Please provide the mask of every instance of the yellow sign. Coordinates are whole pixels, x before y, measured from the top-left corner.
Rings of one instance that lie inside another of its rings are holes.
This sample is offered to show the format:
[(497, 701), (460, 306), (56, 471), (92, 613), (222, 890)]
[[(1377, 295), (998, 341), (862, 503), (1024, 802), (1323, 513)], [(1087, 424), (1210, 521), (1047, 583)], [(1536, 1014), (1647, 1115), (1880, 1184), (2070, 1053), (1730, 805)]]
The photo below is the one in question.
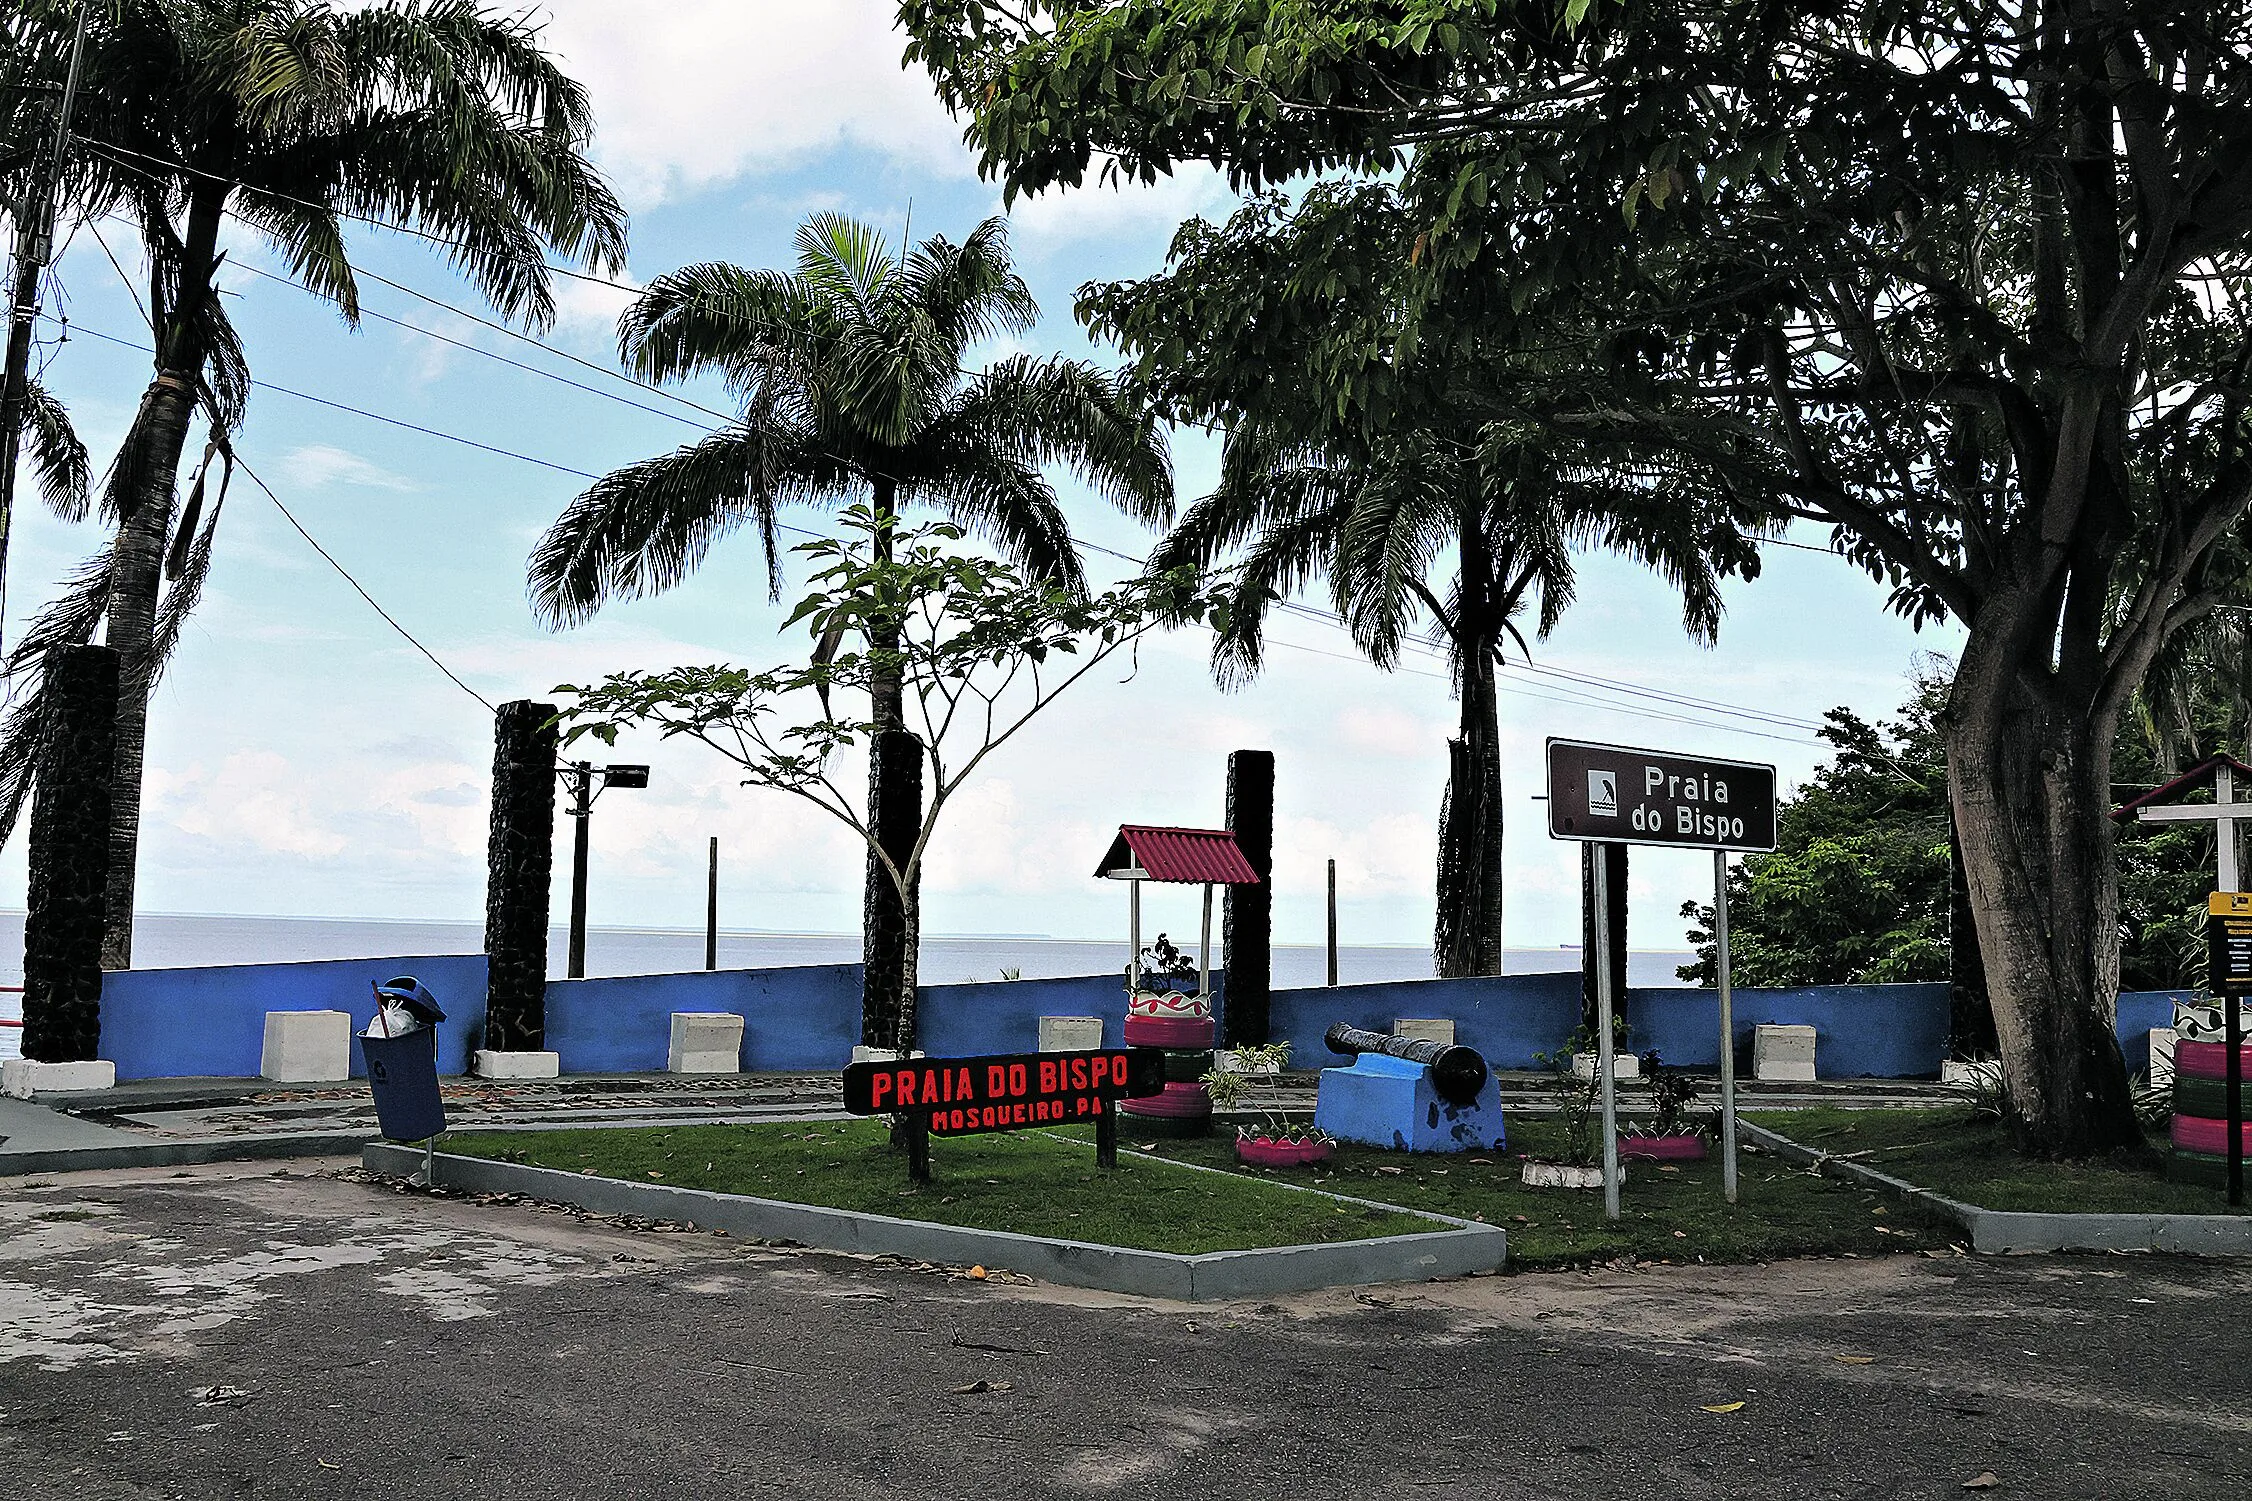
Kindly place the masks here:
[(2212, 916), (2252, 916), (2252, 892), (2214, 892), (2209, 895), (2208, 913)]

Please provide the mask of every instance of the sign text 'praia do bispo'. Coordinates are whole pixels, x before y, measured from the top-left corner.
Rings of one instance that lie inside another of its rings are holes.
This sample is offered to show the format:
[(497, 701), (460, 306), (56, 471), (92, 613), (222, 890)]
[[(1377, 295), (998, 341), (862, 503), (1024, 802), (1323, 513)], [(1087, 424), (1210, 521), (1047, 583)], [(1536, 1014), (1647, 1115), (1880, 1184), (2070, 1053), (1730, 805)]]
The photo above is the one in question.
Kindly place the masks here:
[(1128, 1048), (1084, 1051), (854, 1063), (846, 1069), (843, 1080), (846, 1110), (861, 1115), (895, 1113), (924, 1115), (934, 1136), (1098, 1121), (1111, 1100), (1160, 1094), (1165, 1086), (1163, 1053), (1150, 1049)]
[(1548, 742), (1548, 809), (1551, 836), (1558, 839), (1749, 851), (1771, 851), (1776, 845), (1775, 770), (1770, 766), (1552, 738)]

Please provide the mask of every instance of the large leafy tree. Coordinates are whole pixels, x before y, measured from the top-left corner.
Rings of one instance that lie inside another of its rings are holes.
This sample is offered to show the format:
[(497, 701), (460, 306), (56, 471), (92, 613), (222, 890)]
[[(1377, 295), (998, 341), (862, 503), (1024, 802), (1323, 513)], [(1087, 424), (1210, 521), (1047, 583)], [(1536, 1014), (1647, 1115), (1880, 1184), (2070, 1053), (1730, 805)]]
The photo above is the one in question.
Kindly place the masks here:
[[(1172, 518), (1169, 456), (1155, 421), (1117, 376), (1076, 360), (1010, 355), (972, 374), (963, 363), (981, 341), (1030, 331), (1038, 309), (1011, 261), (1003, 219), (984, 220), (959, 244), (937, 235), (894, 254), (874, 228), (837, 214), (817, 214), (798, 231), (798, 264), (788, 271), (699, 263), (657, 278), (619, 320), (621, 359), (644, 379), (660, 382), (717, 374), (740, 403), (740, 418), (694, 444), (608, 474), (573, 502), (542, 539), (529, 565), (534, 608), (553, 625), (583, 622), (609, 600), (663, 591), (685, 579), (719, 538), (747, 524), (761, 537), (774, 589), (780, 585), (776, 531), (783, 506), (866, 504), (876, 519), (875, 561), (889, 562), (890, 521), (908, 507), (927, 506), (991, 543), (1031, 576), (1077, 591), (1085, 584), (1066, 518), (1044, 470), (1061, 465), (1131, 516), (1160, 526)], [(899, 1035), (910, 905), (874, 850), (865, 869), (864, 1041), (885, 1048)], [(873, 742), (915, 728), (904, 721), (897, 644), (880, 618), (868, 645), (878, 669), (867, 675)], [(882, 810), (884, 753), (870, 756), (870, 826), (895, 823)]]
[[(1722, 484), (1832, 528), (1838, 550), (1894, 587), (1893, 606), (1916, 621), (1953, 617), (1967, 634), (1943, 718), (1956, 824), (2006, 1071), (2028, 1149), (2068, 1155), (2139, 1142), (2113, 1029), (2119, 895), (2106, 818), (2116, 725), (2153, 657), (2240, 575), (2252, 476), (2246, 398), (2252, 363), (2252, 6), (2129, 0), (1964, 0), (1936, 7), (1879, 0), (1521, 0), (1054, 1), (1022, 9), (974, 0), (914, 0), (902, 8), (915, 47), (1011, 192), (1080, 180), (1100, 161), (1138, 178), (1205, 160), (1253, 184), (1318, 170), (1389, 176), (1421, 225), (1425, 307), (1456, 309), (1483, 299), (1494, 327), (1546, 326), (1560, 349), (1631, 340), (1641, 359), (1596, 385), (1567, 371), (1522, 406), (1552, 431), (1605, 432), (1663, 460), (1710, 464)], [(1348, 409), (1378, 351), (1326, 340), (1308, 356)], [(1301, 275), (1352, 275), (1348, 258), (1317, 254)]]
[[(42, 700), (29, 683), (45, 646), (102, 635), (120, 654), (121, 678), (105, 965), (129, 966), (148, 694), (202, 588), (249, 388), (246, 354), (216, 292), (229, 219), (284, 258), (300, 281), (355, 321), (358, 292), (345, 226), (365, 218), (431, 236), (499, 312), (537, 328), (553, 322), (549, 252), (610, 272), (624, 265), (625, 216), (583, 153), (593, 127), (586, 94), (541, 49), (537, 25), (470, 0), (400, 0), (359, 8), (324, 0), (106, 0), (88, 4), (84, 74), (64, 188), (70, 211), (129, 219), (144, 246), (155, 367), (103, 489), (99, 510), (115, 535), (31, 627), (8, 658), (18, 695), (0, 739), (0, 821), (11, 826), (26, 795)], [(78, 8), (67, 0), (9, 0), (12, 21), (66, 35)], [(184, 507), (176, 484), (191, 433), (202, 423), (204, 452)]]
[[(1179, 233), (1162, 276), (1089, 291), (1081, 314), (1136, 355), (1138, 370), (1175, 417), (1226, 427), (1220, 484), (1186, 513), (1150, 560), (1154, 570), (1231, 560), (1229, 628), (1215, 640), (1215, 673), (1227, 684), (1259, 670), (1269, 608), (1318, 577), (1362, 652), (1389, 670), (1420, 633), (1445, 654), (1460, 712), (1438, 824), (1434, 970), (1444, 978), (1502, 972), (1503, 821), (1497, 678), (1510, 645), (1529, 653), (1526, 631), (1545, 637), (1575, 595), (1575, 551), (1608, 546), (1660, 568), (1683, 587), (1687, 628), (1708, 638), (1720, 619), (1719, 579), (1730, 569), (1756, 570), (1756, 556), (1735, 523), (1666, 475), (1640, 472), (1583, 447), (1558, 443), (1512, 419), (1501, 389), (1523, 352), (1481, 338), (1477, 327), (1425, 322), (1414, 341), (1403, 340), (1414, 273), (1414, 228), (1385, 190), (1324, 185), (1294, 208), (1275, 195), (1259, 196), (1221, 227), (1193, 221)], [(1322, 374), (1299, 363), (1288, 330), (1300, 322), (1362, 326), (1362, 341), (1385, 349), (1381, 411), (1347, 421), (1326, 398)], [(1361, 278), (1294, 286), (1310, 242), (1371, 236)]]

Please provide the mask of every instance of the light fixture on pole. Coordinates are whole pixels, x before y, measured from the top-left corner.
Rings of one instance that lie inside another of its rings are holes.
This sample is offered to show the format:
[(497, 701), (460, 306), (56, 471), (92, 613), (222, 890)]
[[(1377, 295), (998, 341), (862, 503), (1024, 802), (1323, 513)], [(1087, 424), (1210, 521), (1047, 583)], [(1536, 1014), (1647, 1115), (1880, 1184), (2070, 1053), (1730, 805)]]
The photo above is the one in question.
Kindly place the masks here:
[(650, 768), (646, 765), (611, 765), (599, 768), (582, 760), (557, 768), (572, 799), (567, 811), (575, 822), (569, 937), (567, 959), (567, 978), (578, 979), (585, 977), (589, 856), (589, 821), (593, 804), (601, 791), (613, 788), (632, 790), (648, 787)]

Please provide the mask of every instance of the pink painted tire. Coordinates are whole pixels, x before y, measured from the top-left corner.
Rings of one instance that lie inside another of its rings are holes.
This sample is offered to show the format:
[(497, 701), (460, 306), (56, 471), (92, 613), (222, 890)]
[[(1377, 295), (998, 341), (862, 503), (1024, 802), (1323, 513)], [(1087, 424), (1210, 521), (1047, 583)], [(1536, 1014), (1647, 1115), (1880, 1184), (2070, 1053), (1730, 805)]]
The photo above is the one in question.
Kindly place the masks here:
[(1621, 1136), (1618, 1140), (1618, 1153), (1621, 1158), (1660, 1161), (1693, 1161), (1706, 1159), (1707, 1145), (1702, 1137), (1694, 1135), (1664, 1137)]
[(1326, 1161), (1332, 1153), (1334, 1143), (1324, 1140), (1288, 1140), (1278, 1141), (1265, 1137), (1248, 1139), (1238, 1137), (1236, 1144), (1236, 1153), (1239, 1159), (1249, 1165), (1261, 1167), (1286, 1167), (1311, 1164)]
[(1161, 1095), (1120, 1100), (1119, 1108), (1124, 1114), (1143, 1117), (1170, 1118), (1208, 1117), (1213, 1110), (1211, 1099), (1201, 1084), (1188, 1082), (1167, 1083)]
[[(2225, 1156), (2228, 1149), (2227, 1121), (2203, 1117), (2178, 1115), (2172, 1117), (2171, 1140), (2174, 1147), (2181, 1151), (2210, 1156)], [(2246, 1153), (2252, 1153), (2252, 1121), (2247, 1121), (2239, 1130)]]
[[(2174, 1061), (2177, 1074), (2206, 1079), (2225, 1079), (2227, 1062), (2225, 1043), (2178, 1041), (2175, 1048)], [(2241, 1076), (2252, 1083), (2252, 1044), (2242, 1044), (2239, 1048)]]
[(1128, 1047), (1152, 1047), (1168, 1049), (1201, 1050), (1211, 1048), (1214, 1036), (1214, 1025), (1211, 1018), (1169, 1018), (1128, 1015), (1124, 1021), (1123, 1040)]

